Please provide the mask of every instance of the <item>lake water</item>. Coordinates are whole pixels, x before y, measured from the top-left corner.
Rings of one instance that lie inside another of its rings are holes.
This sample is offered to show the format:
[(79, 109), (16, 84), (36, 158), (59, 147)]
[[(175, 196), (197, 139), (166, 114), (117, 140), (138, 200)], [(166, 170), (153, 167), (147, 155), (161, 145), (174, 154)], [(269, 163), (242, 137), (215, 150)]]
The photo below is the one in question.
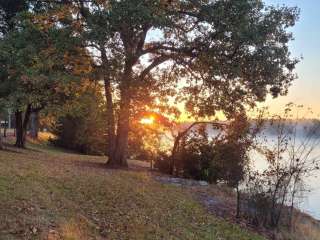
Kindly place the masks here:
[[(304, 193), (302, 198), (301, 201), (298, 206), (302, 211), (307, 213), (319, 220), (320, 220), (320, 171), (315, 171), (311, 176), (307, 177), (304, 181), (307, 190), (310, 190)], [(258, 154), (252, 153), (251, 156), (251, 160), (253, 164), (255, 169), (260, 170), (266, 169), (267, 167), (267, 162), (260, 156)], [(313, 150), (309, 158), (310, 160), (314, 158), (319, 159), (320, 153), (320, 145), (317, 145)], [(268, 137), (268, 142), (270, 142), (274, 139), (272, 137)]]
[[(303, 212), (307, 213), (320, 221), (320, 171), (316, 171), (309, 177), (305, 179), (304, 183), (308, 191), (304, 193), (302, 198), (298, 206)], [(309, 157), (310, 161), (315, 158), (316, 159), (320, 159), (320, 132), (316, 136), (315, 135), (309, 143), (308, 141), (308, 146), (314, 146), (312, 152)], [(250, 156), (251, 160), (254, 169), (259, 170), (263, 170), (267, 168), (267, 161), (259, 154), (251, 152)], [(270, 146), (276, 143), (276, 136), (272, 130), (267, 128), (267, 129), (263, 135), (264, 143)], [(302, 142), (306, 142), (305, 131), (305, 124), (304, 127), (301, 123), (301, 126), (297, 128), (296, 138), (295, 142), (297, 147)], [(213, 136), (217, 134), (217, 130), (207, 128), (209, 136)]]

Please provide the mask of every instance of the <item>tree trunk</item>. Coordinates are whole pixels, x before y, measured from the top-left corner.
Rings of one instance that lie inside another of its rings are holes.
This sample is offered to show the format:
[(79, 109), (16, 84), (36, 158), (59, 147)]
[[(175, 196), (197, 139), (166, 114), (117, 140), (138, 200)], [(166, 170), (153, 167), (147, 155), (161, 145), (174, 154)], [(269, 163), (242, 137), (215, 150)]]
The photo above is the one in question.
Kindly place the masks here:
[(12, 121), (11, 116), (11, 111), (8, 111), (8, 129), (11, 129), (12, 128), (11, 119)]
[(175, 175), (175, 167), (177, 155), (180, 142), (181, 136), (182, 136), (179, 132), (178, 135), (175, 140), (174, 143), (173, 149), (172, 149), (171, 153), (170, 166), (170, 170), (169, 170), (171, 175)]
[(127, 158), (128, 143), (129, 125), (129, 117), (130, 111), (129, 107), (130, 101), (128, 97), (122, 96), (118, 123), (117, 130), (117, 135), (116, 142), (113, 154), (112, 155), (108, 162), (108, 165), (111, 166), (128, 167)]
[(30, 114), (31, 116), (32, 110), (30, 103), (27, 107), (23, 121), (23, 137), (25, 142), (26, 137), (28, 124), (30, 119)]
[(113, 101), (111, 84), (110, 77), (110, 71), (105, 49), (103, 44), (100, 44), (101, 57), (102, 59), (103, 75), (105, 92), (106, 102), (107, 124), (107, 132), (108, 136), (107, 143), (107, 155), (110, 161), (111, 158), (114, 153), (116, 144), (115, 125), (114, 113), (113, 106)]
[(3, 137), (6, 138), (7, 136), (7, 122), (8, 121), (4, 120), (4, 128)]
[(25, 148), (25, 143), (27, 130), (27, 126), (30, 118), (31, 110), (31, 106), (32, 105), (28, 104), (25, 114), (24, 119), (22, 111), (16, 111), (15, 115), (16, 117), (16, 141), (15, 146), (19, 148)]
[(23, 137), (23, 131), (22, 116), (22, 112), (20, 111), (16, 111), (15, 114), (15, 118), (16, 124), (15, 122), (16, 128), (16, 141), (15, 146), (19, 148), (24, 148), (25, 145)]
[(108, 135), (107, 152), (107, 156), (110, 158), (114, 152), (116, 143), (115, 128), (115, 124), (113, 107), (112, 94), (111, 90), (110, 81), (105, 81), (104, 80), (106, 98), (107, 118), (107, 131)]
[(240, 205), (240, 200), (241, 202), (240, 195), (239, 185), (238, 183), (236, 187), (237, 199), (236, 214), (236, 218), (239, 219), (240, 217), (240, 210), (241, 212)]
[(0, 150), (4, 149), (3, 148), (2, 137), (0, 133)]
[(120, 108), (118, 120), (117, 131), (116, 142), (114, 150), (108, 162), (108, 166), (128, 167), (127, 156), (128, 144), (129, 128), (130, 110), (131, 98), (130, 89), (130, 85), (132, 78), (132, 63), (126, 63), (126, 65), (120, 88), (120, 98), (121, 96), (120, 104)]
[(38, 140), (39, 124), (39, 111), (32, 111), (31, 115), (30, 116), (30, 136), (31, 138), (36, 140), (37, 138)]
[(107, 165), (114, 167), (128, 167), (127, 156), (128, 147), (129, 125), (130, 114), (131, 94), (131, 85), (133, 74), (132, 68), (135, 62), (134, 58), (132, 54), (133, 47), (127, 47), (131, 45), (127, 43), (126, 51), (127, 53), (123, 75), (122, 74), (120, 85), (120, 109), (118, 118), (118, 122), (116, 132), (116, 136), (115, 143), (112, 154), (111, 153)]

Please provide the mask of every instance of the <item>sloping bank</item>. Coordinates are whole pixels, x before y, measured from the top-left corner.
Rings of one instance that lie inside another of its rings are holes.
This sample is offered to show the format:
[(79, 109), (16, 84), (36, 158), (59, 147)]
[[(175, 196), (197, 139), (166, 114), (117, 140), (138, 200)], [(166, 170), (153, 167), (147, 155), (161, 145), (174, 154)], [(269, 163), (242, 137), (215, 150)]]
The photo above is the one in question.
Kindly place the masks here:
[(179, 187), (161, 183), (155, 180), (147, 172), (139, 171), (106, 170), (103, 164), (104, 158), (87, 156), (61, 152), (55, 149), (33, 147), (33, 149), (25, 150), (18, 150), (11, 148), (0, 152), (0, 239), (74, 239), (78, 240), (97, 239), (174, 239), (259, 240), (264, 238), (233, 224), (215, 217), (206, 210), (188, 191)]

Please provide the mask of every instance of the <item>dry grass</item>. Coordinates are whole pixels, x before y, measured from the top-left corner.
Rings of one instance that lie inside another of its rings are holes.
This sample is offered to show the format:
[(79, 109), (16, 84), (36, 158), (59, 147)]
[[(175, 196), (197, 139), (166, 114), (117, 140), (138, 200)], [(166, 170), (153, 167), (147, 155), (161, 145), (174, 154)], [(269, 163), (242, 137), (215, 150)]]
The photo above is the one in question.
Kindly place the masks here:
[(98, 239), (180, 239), (259, 240), (263, 238), (212, 216), (185, 190), (178, 187), (161, 184), (155, 181), (148, 172), (117, 170), (108, 170), (104, 168), (104, 158), (67, 153), (50, 147), (35, 145), (29, 145), (29, 150), (19, 150), (12, 148), (0, 152), (0, 240), (31, 239), (67, 240)]
[(320, 222), (305, 214), (299, 211), (295, 211), (294, 218), (294, 220), (292, 224), (293, 226), (291, 230), (291, 231), (286, 230), (282, 229), (280, 239), (302, 240), (320, 240)]
[(88, 227), (88, 222), (84, 219), (78, 218), (80, 219), (76, 219), (70, 220), (70, 221), (63, 224), (61, 228), (61, 235), (63, 239), (68, 240), (85, 240), (89, 239), (89, 233), (90, 231)]

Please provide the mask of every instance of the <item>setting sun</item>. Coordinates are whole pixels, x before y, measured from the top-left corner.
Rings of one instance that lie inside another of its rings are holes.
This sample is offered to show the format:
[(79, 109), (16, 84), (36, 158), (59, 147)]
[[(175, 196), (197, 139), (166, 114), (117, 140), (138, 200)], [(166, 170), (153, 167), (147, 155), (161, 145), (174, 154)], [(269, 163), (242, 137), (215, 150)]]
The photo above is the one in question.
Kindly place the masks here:
[(142, 118), (140, 121), (141, 124), (153, 124), (155, 119), (154, 118), (153, 116), (150, 117)]

